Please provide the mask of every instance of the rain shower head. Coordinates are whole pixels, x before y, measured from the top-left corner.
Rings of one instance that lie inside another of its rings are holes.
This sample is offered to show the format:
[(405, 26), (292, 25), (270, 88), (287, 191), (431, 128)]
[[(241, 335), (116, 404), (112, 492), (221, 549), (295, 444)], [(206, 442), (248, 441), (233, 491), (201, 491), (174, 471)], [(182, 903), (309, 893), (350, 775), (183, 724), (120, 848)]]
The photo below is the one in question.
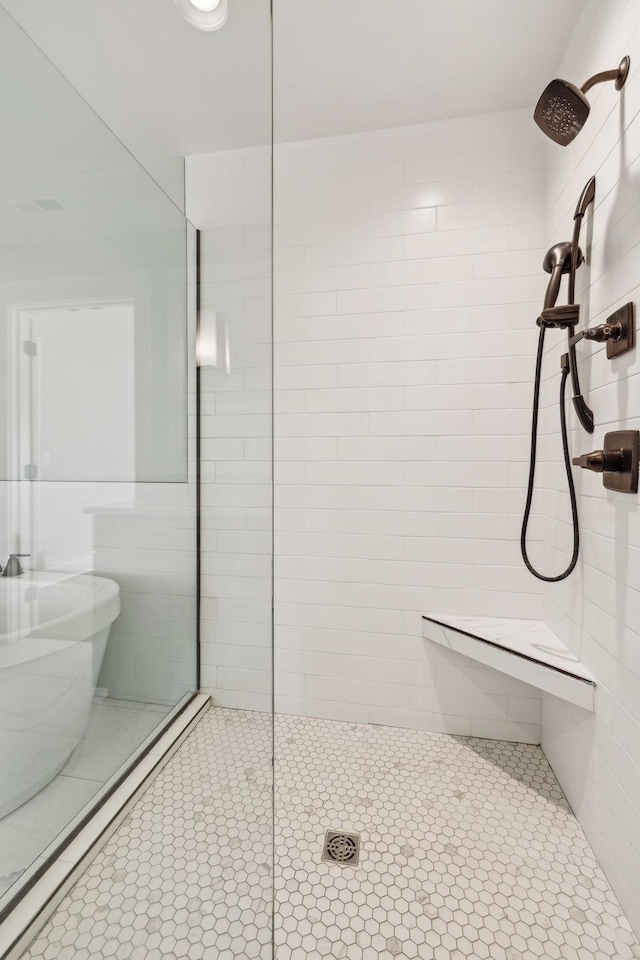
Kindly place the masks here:
[(540, 128), (550, 139), (559, 144), (565, 146), (572, 142), (584, 125), (590, 111), (590, 105), (585, 94), (596, 84), (615, 80), (615, 86), (618, 91), (623, 87), (628, 75), (630, 63), (629, 57), (624, 57), (617, 69), (599, 73), (590, 78), (580, 89), (571, 82), (556, 78), (546, 87), (537, 104), (534, 113), (534, 119)]
[(570, 82), (555, 78), (546, 88), (539, 100), (534, 113), (535, 121), (545, 134), (556, 143), (565, 146), (575, 138), (582, 128), (588, 116), (590, 109), (589, 102), (580, 89)]

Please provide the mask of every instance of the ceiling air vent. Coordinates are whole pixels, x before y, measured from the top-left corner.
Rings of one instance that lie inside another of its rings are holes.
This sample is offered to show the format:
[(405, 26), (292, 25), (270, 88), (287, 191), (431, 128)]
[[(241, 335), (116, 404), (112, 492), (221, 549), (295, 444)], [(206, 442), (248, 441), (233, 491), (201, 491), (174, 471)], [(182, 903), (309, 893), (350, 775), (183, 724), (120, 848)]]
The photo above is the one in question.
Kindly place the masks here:
[(63, 205), (53, 198), (42, 198), (40, 199), (30, 199), (14, 201), (9, 205), (17, 212), (24, 215), (29, 215), (58, 212), (64, 209)]

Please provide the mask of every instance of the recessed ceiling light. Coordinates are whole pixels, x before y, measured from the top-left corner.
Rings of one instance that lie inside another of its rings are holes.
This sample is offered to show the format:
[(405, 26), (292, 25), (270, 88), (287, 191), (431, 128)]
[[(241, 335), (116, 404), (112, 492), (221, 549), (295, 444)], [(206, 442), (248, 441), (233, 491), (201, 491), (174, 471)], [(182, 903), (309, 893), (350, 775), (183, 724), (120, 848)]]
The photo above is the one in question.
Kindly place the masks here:
[(228, 18), (228, 0), (175, 0), (176, 5), (188, 22), (198, 29), (206, 31), (213, 31), (222, 27)]

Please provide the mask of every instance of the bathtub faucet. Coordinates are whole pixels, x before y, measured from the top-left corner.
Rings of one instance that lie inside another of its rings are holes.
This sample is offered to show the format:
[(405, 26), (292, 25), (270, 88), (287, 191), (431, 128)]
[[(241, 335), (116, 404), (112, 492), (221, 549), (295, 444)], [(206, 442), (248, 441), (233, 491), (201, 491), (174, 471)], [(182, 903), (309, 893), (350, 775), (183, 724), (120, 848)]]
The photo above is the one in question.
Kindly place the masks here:
[(31, 557), (31, 554), (11, 554), (5, 568), (1, 576), (7, 578), (20, 576), (20, 575), (24, 574), (24, 570), (20, 562), (19, 558)]

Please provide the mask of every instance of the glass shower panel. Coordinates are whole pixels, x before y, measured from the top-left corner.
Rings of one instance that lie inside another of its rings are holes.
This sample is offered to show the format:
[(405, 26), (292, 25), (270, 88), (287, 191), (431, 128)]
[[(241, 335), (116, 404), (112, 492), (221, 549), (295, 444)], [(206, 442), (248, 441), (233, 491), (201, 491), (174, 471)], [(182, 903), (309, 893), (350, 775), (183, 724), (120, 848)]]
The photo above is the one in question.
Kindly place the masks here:
[(197, 504), (195, 329), (195, 232), (178, 209), (15, 22), (0, 7), (0, 121), (3, 145), (0, 155), (0, 499), (0, 689), (0, 910), (12, 901), (63, 838), (197, 687)]
[[(217, 811), (216, 828), (208, 835), (212, 885), (221, 899), (213, 914), (221, 920), (211, 944), (223, 956), (229, 949), (229, 936), (234, 937), (232, 951), (238, 956), (271, 957), (271, 921), (273, 897), (273, 611), (272, 192), (271, 3), (267, 0), (253, 0), (245, 4), (231, 4), (228, 25), (210, 35), (210, 55), (230, 65), (225, 81), (226, 91), (243, 90), (243, 106), (230, 122), (207, 127), (208, 152), (186, 158), (187, 215), (200, 229), (200, 323), (198, 343), (201, 415), (201, 566), (201, 688), (212, 696), (213, 707), (201, 725), (211, 731), (207, 757), (215, 776), (208, 792), (210, 805)], [(231, 920), (238, 918), (227, 935), (221, 919)], [(232, 92), (226, 105), (236, 105)]]

